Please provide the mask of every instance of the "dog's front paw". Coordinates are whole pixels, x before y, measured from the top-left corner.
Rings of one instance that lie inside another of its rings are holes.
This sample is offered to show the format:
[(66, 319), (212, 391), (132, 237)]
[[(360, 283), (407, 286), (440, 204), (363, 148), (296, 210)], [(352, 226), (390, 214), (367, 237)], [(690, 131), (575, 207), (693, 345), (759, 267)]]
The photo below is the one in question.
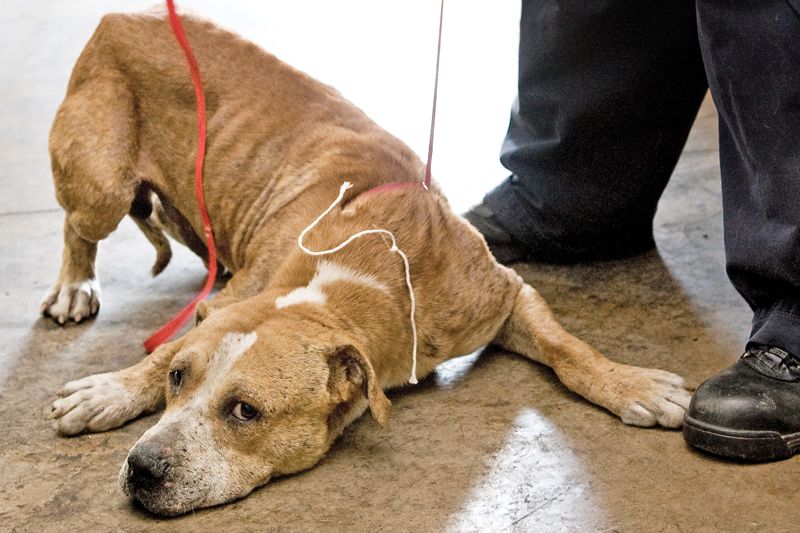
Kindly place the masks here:
[(74, 282), (56, 282), (48, 292), (41, 306), (41, 312), (46, 316), (50, 316), (58, 323), (63, 325), (69, 320), (79, 323), (83, 320), (97, 314), (100, 306), (100, 287), (97, 279), (88, 279)]
[(84, 432), (99, 432), (117, 427), (141, 414), (142, 410), (138, 404), (136, 396), (124, 386), (118, 372), (98, 374), (67, 383), (57, 394), (60, 398), (53, 402), (50, 415), (55, 421), (54, 427), (63, 435), (74, 435)]
[(661, 370), (624, 365), (615, 365), (607, 375), (609, 382), (602, 387), (613, 396), (610, 402), (610, 410), (619, 416), (625, 424), (647, 427), (658, 425), (671, 428), (678, 428), (682, 425), (685, 412), (691, 400), (691, 393), (688, 389), (683, 378), (673, 373)]

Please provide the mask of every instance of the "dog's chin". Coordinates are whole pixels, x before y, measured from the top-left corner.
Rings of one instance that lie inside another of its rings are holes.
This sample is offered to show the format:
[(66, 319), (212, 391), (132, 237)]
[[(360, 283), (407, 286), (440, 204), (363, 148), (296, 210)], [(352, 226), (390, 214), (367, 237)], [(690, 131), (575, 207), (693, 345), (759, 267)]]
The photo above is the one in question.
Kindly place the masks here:
[(147, 493), (143, 491), (138, 491), (131, 496), (131, 500), (134, 504), (139, 506), (151, 514), (164, 517), (173, 517), (181, 515), (194, 509), (195, 507), (190, 505), (180, 504), (176, 502), (169, 502), (153, 494)]
[(127, 495), (134, 502), (152, 514), (164, 517), (175, 517), (193, 511), (197, 509), (214, 505), (205, 501), (205, 497), (195, 498), (179, 498), (169, 490), (161, 489), (156, 490), (136, 489), (129, 487), (127, 491)]

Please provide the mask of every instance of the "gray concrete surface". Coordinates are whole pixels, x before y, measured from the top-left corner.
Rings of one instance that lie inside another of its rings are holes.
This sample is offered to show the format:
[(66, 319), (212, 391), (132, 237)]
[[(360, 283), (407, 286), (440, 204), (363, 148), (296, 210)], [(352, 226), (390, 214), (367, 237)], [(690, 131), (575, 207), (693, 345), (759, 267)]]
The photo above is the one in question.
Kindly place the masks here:
[[(66, 380), (130, 365), (142, 357), (141, 341), (183, 305), (201, 285), (205, 273), (198, 259), (181, 250), (162, 277), (149, 278), (152, 249), (127, 220), (101, 247), (99, 263), (104, 299), (99, 319), (86, 325), (61, 328), (38, 316), (38, 302), (58, 271), (62, 220), (49, 181), (46, 135), (52, 115), (61, 98), (71, 65), (102, 11), (138, 6), (140, 2), (52, 3), (36, 12), (29, 2), (8, 2), (0, 14), (4, 29), (0, 54), (0, 121), (2, 125), (0, 179), (0, 497), (0, 530), (5, 531), (538, 531), (800, 531), (800, 460), (764, 465), (731, 464), (687, 449), (678, 431), (631, 428), (567, 391), (549, 370), (495, 349), (449, 362), (419, 386), (391, 393), (394, 408), (391, 427), (381, 430), (368, 416), (352, 425), (321, 465), (305, 473), (275, 481), (241, 501), (170, 520), (157, 519), (132, 506), (116, 489), (116, 475), (129, 447), (158, 417), (153, 415), (107, 433), (69, 438), (56, 437), (45, 414), (54, 393)], [(658, 251), (634, 259), (569, 267), (519, 264), (518, 271), (544, 294), (568, 328), (619, 361), (661, 367), (684, 375), (696, 383), (736, 360), (747, 334), (750, 314), (726, 280), (723, 267), (719, 181), (714, 108), (707, 100), (659, 209), (656, 232)], [(475, 196), (475, 191), (459, 191), (460, 176), (438, 175), (460, 209)], [(458, 154), (459, 127), (443, 120), (440, 154)], [(460, 155), (495, 161), (496, 144)], [(472, 176), (471, 189), (486, 179), (485, 189), (502, 176)], [(481, 96), (504, 98), (504, 88)]]

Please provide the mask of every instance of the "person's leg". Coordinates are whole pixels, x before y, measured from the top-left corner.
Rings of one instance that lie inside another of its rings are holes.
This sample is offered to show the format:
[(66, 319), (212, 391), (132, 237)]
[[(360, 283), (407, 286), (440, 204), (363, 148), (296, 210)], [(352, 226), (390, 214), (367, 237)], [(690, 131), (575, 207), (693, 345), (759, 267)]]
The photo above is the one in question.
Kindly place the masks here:
[[(518, 93), (500, 160), (514, 174), (486, 196), (484, 203), (466, 215), (483, 233), (501, 263), (526, 258), (563, 261), (630, 255), (653, 247), (652, 220), (660, 196), (678, 158), (707, 87), (697, 41), (694, 2), (599, 0), (523, 0), (520, 33)], [(498, 246), (504, 231), (514, 239), (508, 254)], [(494, 223), (499, 223), (498, 233), (491, 230)]]
[(719, 114), (721, 167), (727, 268), (731, 281), (754, 310), (753, 326), (746, 354), (736, 365), (704, 383), (697, 391), (687, 416), (686, 436), (689, 443), (717, 454), (751, 460), (766, 460), (787, 457), (800, 451), (800, 0), (767, 0), (751, 3), (728, 0), (699, 0), (697, 7), (701, 47), (711, 89)]

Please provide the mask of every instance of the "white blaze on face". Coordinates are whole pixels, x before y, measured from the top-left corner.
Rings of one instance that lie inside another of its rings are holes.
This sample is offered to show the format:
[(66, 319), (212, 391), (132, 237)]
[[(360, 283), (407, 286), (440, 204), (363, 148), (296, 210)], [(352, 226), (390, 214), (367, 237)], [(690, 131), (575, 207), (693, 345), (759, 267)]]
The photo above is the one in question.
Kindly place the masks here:
[[(233, 496), (230, 492), (238, 480), (232, 479), (232, 471), (223, 453), (219, 448), (213, 437), (214, 416), (208, 408), (219, 388), (236, 362), (257, 341), (257, 333), (228, 333), (223, 337), (208, 363), (204, 380), (189, 402), (177, 409), (165, 413), (156, 425), (143, 434), (137, 444), (153, 438), (163, 438), (162, 432), (170, 433), (170, 438), (180, 439), (181, 445), (173, 448), (181, 451), (181, 456), (172, 458), (179, 476), (172, 480), (174, 487), (172, 496), (177, 502), (186, 501), (192, 505), (221, 503)], [(120, 485), (125, 493), (128, 466), (126, 460), (120, 473)]]
[(287, 294), (276, 299), (275, 303), (277, 310), (293, 305), (303, 303), (310, 303), (322, 305), (326, 304), (326, 297), (322, 289), (326, 286), (339, 282), (348, 282), (367, 286), (385, 293), (389, 292), (387, 287), (372, 275), (359, 273), (347, 267), (323, 260), (318, 263), (316, 273), (306, 286), (297, 288)]
[(254, 331), (246, 334), (242, 333), (229, 333), (224, 336), (210, 360), (207, 367), (205, 379), (192, 402), (194, 404), (207, 405), (217, 388), (225, 379), (233, 366), (241, 357), (257, 341), (257, 335)]

